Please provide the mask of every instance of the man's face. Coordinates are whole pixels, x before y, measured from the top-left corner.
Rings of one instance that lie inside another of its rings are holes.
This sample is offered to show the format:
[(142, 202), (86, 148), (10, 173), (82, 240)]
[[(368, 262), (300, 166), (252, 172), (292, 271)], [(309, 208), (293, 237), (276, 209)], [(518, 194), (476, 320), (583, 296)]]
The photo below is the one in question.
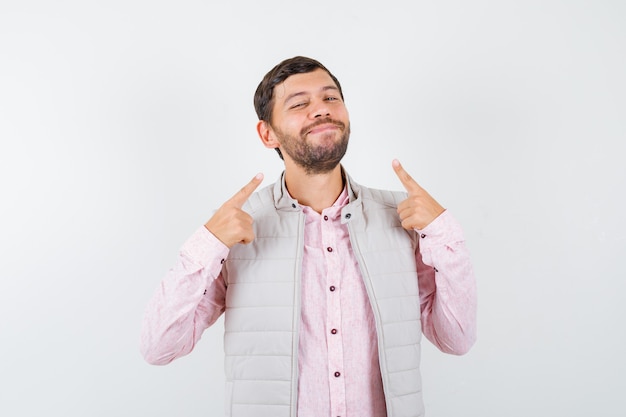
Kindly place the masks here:
[(280, 149), (286, 161), (290, 159), (310, 174), (317, 174), (331, 171), (337, 166), (347, 150), (350, 132), (349, 116), (338, 88), (326, 71), (318, 69), (313, 72), (293, 75), (274, 88), (274, 102), (271, 127), (280, 145)]

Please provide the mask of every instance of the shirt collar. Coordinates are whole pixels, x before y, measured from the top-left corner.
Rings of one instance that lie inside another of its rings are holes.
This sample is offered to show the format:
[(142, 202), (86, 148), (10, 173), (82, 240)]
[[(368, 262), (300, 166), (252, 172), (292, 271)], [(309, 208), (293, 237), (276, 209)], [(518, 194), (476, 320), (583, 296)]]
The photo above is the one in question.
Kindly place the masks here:
[[(285, 171), (283, 171), (279, 180), (274, 185), (273, 193), (275, 206), (278, 210), (299, 211), (300, 207), (298, 201), (292, 197), (287, 190), (285, 179)], [(360, 205), (360, 200), (359, 196), (360, 192), (360, 187), (355, 183), (353, 181), (342, 166), (341, 169), (345, 184), (342, 192), (336, 201), (333, 205), (343, 207), (345, 211), (347, 205)]]

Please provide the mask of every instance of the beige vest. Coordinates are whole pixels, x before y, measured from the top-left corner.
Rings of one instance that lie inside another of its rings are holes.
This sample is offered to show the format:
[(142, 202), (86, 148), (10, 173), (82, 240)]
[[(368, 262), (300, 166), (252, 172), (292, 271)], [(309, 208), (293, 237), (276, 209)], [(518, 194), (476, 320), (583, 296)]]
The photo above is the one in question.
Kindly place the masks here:
[[(253, 195), (243, 208), (254, 217), (255, 239), (250, 245), (237, 245), (231, 250), (222, 272), (227, 284), (225, 322), (226, 415), (230, 417), (296, 417), (298, 369), (298, 335), (300, 319), (300, 282), (304, 236), (304, 215), (298, 205), (287, 193), (283, 179)], [(421, 331), (419, 296), (415, 258), (417, 235), (401, 228), (396, 209), (397, 203), (406, 198), (405, 194), (371, 189), (359, 186), (347, 178), (350, 202), (342, 211), (342, 222), (347, 224), (351, 242), (370, 299), (377, 328), (380, 366), (388, 417), (423, 417), (423, 407), (419, 366)]]

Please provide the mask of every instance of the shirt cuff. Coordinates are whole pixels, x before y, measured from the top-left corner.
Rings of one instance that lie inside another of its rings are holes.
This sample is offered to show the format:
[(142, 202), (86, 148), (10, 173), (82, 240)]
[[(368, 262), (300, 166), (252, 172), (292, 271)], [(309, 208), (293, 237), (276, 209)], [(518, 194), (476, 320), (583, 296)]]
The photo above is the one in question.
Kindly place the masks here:
[(444, 245), (449, 245), (454, 243), (461, 242), (465, 240), (463, 232), (459, 222), (455, 219), (449, 211), (446, 210), (428, 225), (422, 229), (415, 229), (420, 238), (420, 247), (423, 249), (427, 249)]
[(185, 242), (180, 251), (190, 259), (204, 267), (212, 265), (218, 265), (221, 269), (221, 264), (223, 264), (229, 253), (229, 248), (210, 232), (206, 227), (202, 226)]

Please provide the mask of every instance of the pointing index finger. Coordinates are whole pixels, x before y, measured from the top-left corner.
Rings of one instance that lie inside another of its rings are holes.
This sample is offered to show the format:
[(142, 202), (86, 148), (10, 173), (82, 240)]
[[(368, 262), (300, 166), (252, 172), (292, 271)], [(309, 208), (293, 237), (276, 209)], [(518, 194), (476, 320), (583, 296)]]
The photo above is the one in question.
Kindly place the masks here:
[(394, 159), (392, 162), (392, 166), (396, 174), (400, 180), (407, 192), (411, 192), (420, 189), (419, 185), (404, 169), (398, 160)]
[(264, 177), (262, 173), (258, 173), (254, 178), (237, 192), (227, 203), (231, 204), (239, 208), (241, 208), (243, 205), (261, 183)]

